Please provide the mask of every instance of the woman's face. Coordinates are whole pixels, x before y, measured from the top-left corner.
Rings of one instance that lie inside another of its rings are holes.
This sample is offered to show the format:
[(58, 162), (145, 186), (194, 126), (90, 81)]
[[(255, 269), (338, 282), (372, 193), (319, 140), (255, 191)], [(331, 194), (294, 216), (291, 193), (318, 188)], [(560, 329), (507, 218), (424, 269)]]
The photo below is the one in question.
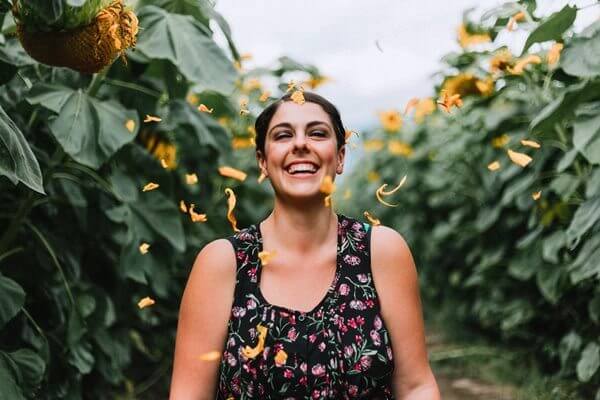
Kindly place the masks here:
[[(291, 101), (287, 101), (280, 105), (269, 124), (265, 139), (265, 157), (259, 149), (257, 157), (261, 171), (270, 179), (275, 192), (286, 197), (299, 198), (321, 198), (325, 196), (320, 191), (321, 182), (328, 174), (334, 181), (336, 174), (342, 174), (345, 151), (344, 145), (338, 152), (335, 132), (328, 114), (317, 103), (307, 102), (301, 105)], [(299, 161), (306, 161), (316, 166), (316, 173), (291, 173), (289, 169), (290, 165)]]

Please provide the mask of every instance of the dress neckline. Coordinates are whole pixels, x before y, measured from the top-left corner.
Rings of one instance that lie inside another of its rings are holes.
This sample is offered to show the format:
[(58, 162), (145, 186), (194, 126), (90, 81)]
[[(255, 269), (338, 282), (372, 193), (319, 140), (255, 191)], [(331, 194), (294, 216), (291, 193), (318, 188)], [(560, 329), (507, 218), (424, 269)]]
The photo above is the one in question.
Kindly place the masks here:
[[(258, 259), (258, 266), (256, 278), (256, 294), (261, 303), (268, 307), (280, 310), (285, 311), (291, 314), (306, 315), (312, 314), (318, 311), (330, 298), (336, 291), (341, 277), (341, 257), (342, 235), (341, 227), (343, 215), (336, 212), (337, 218), (337, 225), (336, 234), (337, 238), (336, 253), (336, 270), (332, 281), (325, 295), (317, 305), (308, 311), (302, 311), (289, 308), (289, 307), (273, 304), (266, 300), (262, 293), (260, 286), (262, 271), (262, 263)], [(253, 224), (257, 239), (257, 250), (256, 254), (258, 258), (258, 253), (263, 251), (263, 240), (259, 223)]]

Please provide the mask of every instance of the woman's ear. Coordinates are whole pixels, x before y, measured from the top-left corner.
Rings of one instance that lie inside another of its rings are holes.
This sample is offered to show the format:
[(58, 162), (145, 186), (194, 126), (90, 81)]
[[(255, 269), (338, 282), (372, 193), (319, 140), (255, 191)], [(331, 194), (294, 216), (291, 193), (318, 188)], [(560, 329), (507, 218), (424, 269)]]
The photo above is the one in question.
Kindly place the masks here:
[(337, 157), (336, 173), (338, 174), (342, 174), (343, 170), (345, 154), (345, 150), (346, 146), (344, 144), (338, 152)]
[(266, 178), (268, 175), (266, 165), (266, 161), (263, 155), (261, 150), (257, 150), (256, 153), (256, 157), (259, 167), (260, 171), (265, 175)]

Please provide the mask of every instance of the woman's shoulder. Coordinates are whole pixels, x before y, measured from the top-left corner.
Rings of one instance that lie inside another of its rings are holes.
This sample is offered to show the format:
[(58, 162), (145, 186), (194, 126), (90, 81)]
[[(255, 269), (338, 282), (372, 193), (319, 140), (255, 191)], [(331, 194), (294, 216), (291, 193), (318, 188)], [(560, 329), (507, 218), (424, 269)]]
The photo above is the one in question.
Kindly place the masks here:
[(403, 236), (398, 231), (391, 227), (379, 224), (372, 226), (371, 237), (371, 251), (372, 269), (387, 269), (399, 267), (412, 261), (412, 255), (408, 244)]

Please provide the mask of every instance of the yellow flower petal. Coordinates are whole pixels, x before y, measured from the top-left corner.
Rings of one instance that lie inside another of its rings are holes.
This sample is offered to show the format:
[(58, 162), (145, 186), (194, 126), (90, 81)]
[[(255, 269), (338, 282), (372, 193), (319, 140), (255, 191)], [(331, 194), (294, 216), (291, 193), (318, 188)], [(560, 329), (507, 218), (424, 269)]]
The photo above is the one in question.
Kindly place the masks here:
[(144, 297), (137, 304), (140, 309), (150, 306), (156, 303), (155, 302), (155, 301), (149, 297)]
[(189, 212), (192, 222), (206, 222), (207, 218), (206, 214), (195, 213), (194, 209), (195, 205), (191, 203), (189, 208)]
[(303, 92), (299, 90), (295, 90), (297, 91), (294, 91), (291, 97), (294, 103), (301, 105), (305, 103)]
[(565, 44), (561, 43), (554, 43), (550, 49), (547, 54), (547, 61), (550, 66), (554, 65), (559, 62), (561, 52)]
[(460, 107), (464, 104), (458, 93), (454, 94), (450, 96), (445, 88), (441, 92), (440, 100), (438, 98), (437, 104), (443, 108), (446, 113), (450, 113), (453, 106)]
[(324, 199), (324, 206), (327, 207), (331, 207), (332, 201), (332, 195), (327, 195)]
[(146, 254), (148, 251), (150, 247), (150, 245), (149, 244), (144, 242), (139, 246), (139, 250), (141, 254)]
[(491, 41), (491, 37), (486, 33), (477, 34), (473, 34), (468, 32), (464, 23), (459, 26), (458, 31), (458, 41), (461, 47), (465, 48), (474, 45)]
[(516, 152), (509, 149), (507, 151), (509, 157), (513, 163), (514, 163), (522, 167), (524, 167), (528, 165), (532, 160), (532, 158), (527, 155), (523, 153)]
[(486, 167), (491, 171), (494, 171), (499, 169), (500, 167), (500, 163), (497, 161), (495, 161), (491, 163)]
[(335, 190), (335, 184), (334, 184), (331, 176), (326, 174), (322, 181), (320, 187), (320, 191), (325, 194), (328, 195), (332, 194)]
[(211, 351), (203, 354), (198, 357), (201, 361), (213, 361), (220, 360), (221, 356), (221, 352), (214, 350), (216, 351)]
[(411, 145), (400, 140), (390, 140), (388, 143), (388, 152), (394, 155), (410, 156), (413, 152)]
[(537, 191), (539, 192), (535, 192), (532, 194), (532, 198), (535, 200), (538, 200), (539, 199), (541, 195), (541, 191)]
[(243, 182), (246, 179), (247, 175), (246, 173), (240, 170), (227, 166), (223, 166), (218, 168), (219, 172), (222, 176), (229, 177)]
[(196, 174), (194, 173), (190, 173), (192, 174), (185, 174), (186, 182), (188, 185), (192, 185), (197, 183), (198, 182), (198, 178)]
[(267, 333), (268, 328), (263, 326), (259, 324), (257, 327), (258, 335), (258, 341), (257, 345), (253, 348), (249, 346), (245, 346), (242, 350), (242, 354), (248, 359), (252, 359), (264, 351), (264, 345)]
[(234, 137), (231, 142), (232, 146), (232, 148), (236, 150), (254, 147), (255, 143), (253, 139), (253, 138), (238, 137)]
[(365, 140), (363, 144), (363, 148), (367, 151), (377, 151), (381, 150), (384, 146), (385, 144), (383, 140), (379, 139), (367, 139), (369, 140)]
[(198, 96), (196, 94), (192, 93), (190, 93), (186, 98), (186, 100), (190, 105), (195, 106), (198, 104), (199, 100)]
[(164, 159), (166, 158), (161, 158), (160, 161), (162, 167), (166, 169), (169, 167), (169, 166), (166, 160)]
[(530, 64), (539, 64), (542, 62), (541, 58), (537, 55), (531, 54), (533, 55), (529, 55), (522, 59), (517, 62), (514, 66), (515, 67), (508, 67), (507, 70), (510, 74), (518, 75), (522, 74), (526, 66)]
[(284, 350), (280, 349), (277, 353), (274, 358), (276, 366), (280, 367), (284, 365), (285, 365), (286, 362), (288, 357), (287, 353)]
[(505, 133), (492, 139), (492, 146), (495, 148), (501, 148), (505, 146), (510, 140), (510, 136), (509, 135)]
[(269, 91), (263, 91), (260, 96), (259, 99), (260, 102), (264, 102), (268, 100), (271, 94), (271, 92)]
[(147, 114), (144, 120), (145, 123), (150, 122), (160, 122), (163, 120), (159, 117), (150, 115)]
[(527, 140), (523, 139), (522, 141), (521, 139), (521, 144), (525, 146), (528, 146), (534, 148), (539, 148), (541, 147), (540, 144), (535, 141), (531, 140)]
[(228, 188), (225, 188), (225, 192), (228, 196), (228, 205), (227, 218), (231, 224), (234, 231), (237, 232), (240, 230), (237, 227), (237, 221), (233, 213), (236, 203), (236, 199), (235, 194), (232, 189)]
[(370, 214), (368, 211), (364, 211), (363, 215), (367, 218), (370, 223), (374, 226), (380, 225), (380, 220)]
[(134, 120), (130, 119), (126, 121), (125, 126), (128, 131), (132, 133), (134, 132), (136, 125)]
[(274, 251), (269, 252), (267, 251), (262, 251), (258, 253), (258, 255), (261, 261), (261, 264), (264, 266), (268, 265), (268, 264), (272, 258), (273, 258), (276, 256), (276, 252)]
[(408, 101), (403, 114), (406, 116), (411, 109), (416, 107), (419, 102), (419, 98), (412, 98)]
[(182, 200), (180, 200), (179, 206), (180, 210), (184, 213), (187, 213), (188, 211), (188, 209), (184, 201)]
[(198, 111), (209, 113), (212, 113), (214, 109), (214, 108), (209, 109), (206, 105), (202, 104), (201, 104), (197, 107)]
[(159, 186), (160, 185), (152, 182), (151, 182), (147, 184), (146, 184), (142, 190), (144, 192), (153, 190), (158, 188)]
[(379, 187), (376, 192), (376, 196), (378, 201), (385, 205), (392, 207), (396, 207), (399, 204), (393, 205), (384, 201), (381, 196), (387, 196), (392, 194), (396, 192), (399, 188), (403, 186), (406, 180), (407, 176), (405, 175), (401, 180), (397, 187), (391, 190), (386, 192), (384, 190), (387, 185), (388, 184), (384, 184)]
[(400, 130), (403, 124), (403, 119), (399, 112), (395, 110), (391, 110), (387, 111), (382, 111), (378, 113), (381, 123), (385, 131), (390, 133), (394, 133)]

